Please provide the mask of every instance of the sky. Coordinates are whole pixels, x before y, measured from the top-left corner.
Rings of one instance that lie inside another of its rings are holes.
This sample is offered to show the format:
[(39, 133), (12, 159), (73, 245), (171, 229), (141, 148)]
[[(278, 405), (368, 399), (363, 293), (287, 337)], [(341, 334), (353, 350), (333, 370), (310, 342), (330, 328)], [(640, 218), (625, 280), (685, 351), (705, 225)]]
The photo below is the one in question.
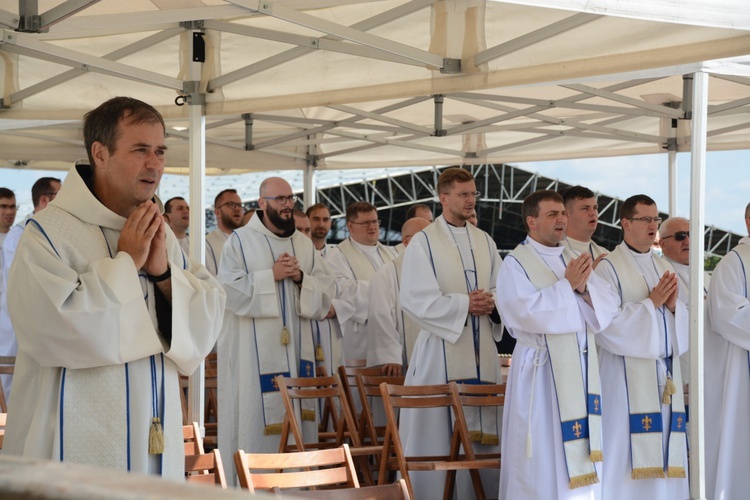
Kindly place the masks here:
[[(514, 164), (520, 168), (571, 184), (581, 184), (596, 192), (623, 199), (635, 194), (646, 194), (652, 197), (663, 212), (668, 210), (668, 173), (667, 154), (525, 163)], [(705, 224), (744, 235), (748, 232), (744, 224), (744, 210), (750, 199), (750, 151), (707, 152)], [(0, 169), (0, 186), (8, 187), (15, 192), (19, 209), (17, 217), (18, 222), (32, 210), (30, 190), (35, 180), (46, 175), (63, 179), (65, 172), (32, 171), (19, 169)], [(677, 156), (678, 186), (676, 215), (689, 218), (690, 202), (690, 154), (682, 153)], [(179, 194), (187, 197), (187, 190), (180, 194), (178, 186), (187, 185), (185, 176), (164, 175), (161, 188), (168, 197)], [(207, 191), (213, 191), (210, 187), (210, 179), (207, 179)], [(212, 193), (205, 201), (210, 204), (213, 197)]]

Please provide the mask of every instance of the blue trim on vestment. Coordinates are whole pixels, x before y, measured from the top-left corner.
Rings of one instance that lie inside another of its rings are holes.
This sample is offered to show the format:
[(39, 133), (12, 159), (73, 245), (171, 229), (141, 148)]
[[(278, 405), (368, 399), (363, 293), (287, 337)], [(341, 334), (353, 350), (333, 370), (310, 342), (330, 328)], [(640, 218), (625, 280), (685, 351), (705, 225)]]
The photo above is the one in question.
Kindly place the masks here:
[(662, 415), (661, 412), (655, 412), (651, 413), (644, 413), (630, 414), (629, 417), (631, 434), (650, 433), (661, 433), (663, 429)]
[(63, 367), (62, 372), (61, 379), (59, 411), (60, 416), (59, 417), (60, 439), (59, 447), (60, 449), (59, 457), (60, 461), (64, 461), (64, 393), (66, 374), (67, 369)]
[(588, 418), (584, 417), (579, 419), (561, 422), (561, 429), (563, 442), (566, 442), (589, 438), (589, 431)]
[(34, 224), (39, 230), (42, 234), (47, 240), (50, 245), (55, 252), (58, 257), (61, 257), (51, 240), (38, 221), (37, 221), (33, 219), (29, 219), (27, 223), (27, 224), (33, 222)]

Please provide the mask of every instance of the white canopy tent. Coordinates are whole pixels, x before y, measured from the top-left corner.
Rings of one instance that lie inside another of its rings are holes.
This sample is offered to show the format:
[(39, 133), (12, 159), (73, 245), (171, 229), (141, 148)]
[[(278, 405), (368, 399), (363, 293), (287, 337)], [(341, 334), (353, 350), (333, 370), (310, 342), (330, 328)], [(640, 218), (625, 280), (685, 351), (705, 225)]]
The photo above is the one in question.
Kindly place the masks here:
[[(381, 1), (349, 0), (133, 0), (128, 2), (76, 0), (0, 0), (0, 96), (0, 163), (9, 168), (66, 168), (84, 154), (80, 129), (80, 116), (113, 95), (130, 95), (156, 105), (168, 120), (169, 171), (191, 174), (192, 227), (204, 227), (202, 201), (204, 175), (267, 169), (305, 169), (308, 192), (313, 193), (313, 172), (317, 169), (492, 163), (669, 152), (672, 166), (676, 151), (693, 151), (691, 233), (702, 236), (706, 149), (750, 149), (750, 64), (750, 12), (742, 0), (663, 0), (655, 3), (632, 0), (385, 0)], [(692, 308), (691, 315), (693, 367), (691, 386), (691, 496), (704, 498), (702, 454), (702, 308)], [(702, 268), (702, 243), (691, 247), (692, 269)], [(695, 271), (692, 303), (699, 305), (703, 274)], [(198, 383), (194, 389), (193, 415), (200, 420), (202, 392)], [(196, 259), (204, 261), (198, 231), (190, 245)]]

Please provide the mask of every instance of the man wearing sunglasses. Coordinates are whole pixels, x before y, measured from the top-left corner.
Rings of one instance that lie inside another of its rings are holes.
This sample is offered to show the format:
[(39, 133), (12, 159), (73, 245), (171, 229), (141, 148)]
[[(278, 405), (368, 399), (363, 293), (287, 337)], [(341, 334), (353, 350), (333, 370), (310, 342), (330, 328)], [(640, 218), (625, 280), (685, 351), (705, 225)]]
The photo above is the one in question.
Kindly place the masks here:
[(683, 283), (686, 288), (689, 288), (689, 251), (690, 243), (689, 222), (687, 219), (679, 217), (670, 217), (659, 227), (659, 245), (662, 250), (663, 255), (674, 267), (679, 280)]
[(681, 288), (671, 263), (651, 252), (661, 218), (654, 200), (645, 195), (634, 195), (622, 203), (620, 215), (624, 241), (600, 262), (595, 271), (613, 286), (620, 296), (619, 313), (597, 337), (602, 388), (605, 397), (602, 412), (604, 460), (602, 491), (605, 496), (615, 495), (619, 498), (688, 498), (685, 413), (680, 358), (688, 349), (688, 310), (685, 302), (688, 290)]
[(219, 268), (223, 246), (233, 231), (242, 226), (243, 214), (243, 207), (240, 197), (235, 189), (227, 189), (222, 191), (216, 196), (214, 206), (214, 211), (217, 227), (211, 232), (206, 235), (206, 267), (212, 275), (217, 276)]
[[(745, 498), (750, 488), (749, 470), (750, 456), (747, 451), (750, 444), (750, 429), (747, 424), (747, 415), (750, 410), (750, 376), (748, 372), (748, 361), (750, 357), (750, 303), (748, 296), (750, 261), (750, 237), (745, 236), (719, 263), (713, 273), (707, 297), (707, 316), (710, 326), (705, 333), (705, 367), (706, 421), (712, 431), (706, 434), (706, 498)], [(745, 224), (750, 235), (750, 203), (745, 210)]]

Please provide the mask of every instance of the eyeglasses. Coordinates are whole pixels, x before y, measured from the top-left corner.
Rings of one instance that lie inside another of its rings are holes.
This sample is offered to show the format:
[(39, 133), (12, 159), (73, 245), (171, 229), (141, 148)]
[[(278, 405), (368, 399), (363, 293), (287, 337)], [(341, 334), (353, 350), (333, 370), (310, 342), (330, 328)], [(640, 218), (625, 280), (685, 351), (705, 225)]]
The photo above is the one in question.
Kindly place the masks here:
[(55, 198), (58, 193), (56, 192), (51, 192), (47, 193), (43, 193), (43, 195), (48, 197), (51, 200)]
[(466, 199), (470, 198), (479, 199), (481, 196), (481, 192), (477, 191), (464, 191), (466, 192), (450, 193), (460, 197), (458, 198)]
[(277, 204), (282, 205), (286, 204), (287, 203), (294, 204), (297, 200), (299, 198), (295, 195), (291, 195), (289, 196), (264, 197), (263, 196), (264, 199), (269, 200), (274, 200)]
[(664, 220), (660, 217), (640, 217), (638, 218), (630, 217), (625, 218), (632, 221), (639, 221), (644, 222), (648, 224), (650, 224), (653, 222), (660, 223)]
[(0, 210), (4, 210), (15, 211), (17, 210), (17, 205), (13, 204), (14, 205), (0, 204)]
[(663, 237), (661, 238), (662, 240), (674, 237), (675, 241), (683, 241), (690, 236), (690, 232), (688, 231), (678, 231), (672, 235)]
[(364, 226), (378, 226), (381, 224), (381, 220), (368, 220), (370, 221), (353, 222), (352, 220), (351, 224), (359, 225)]
[(215, 208), (218, 209), (222, 208), (226, 206), (230, 208), (230, 210), (233, 210), (238, 208), (242, 208), (242, 203), (240, 202), (234, 202), (230, 201), (223, 204)]

